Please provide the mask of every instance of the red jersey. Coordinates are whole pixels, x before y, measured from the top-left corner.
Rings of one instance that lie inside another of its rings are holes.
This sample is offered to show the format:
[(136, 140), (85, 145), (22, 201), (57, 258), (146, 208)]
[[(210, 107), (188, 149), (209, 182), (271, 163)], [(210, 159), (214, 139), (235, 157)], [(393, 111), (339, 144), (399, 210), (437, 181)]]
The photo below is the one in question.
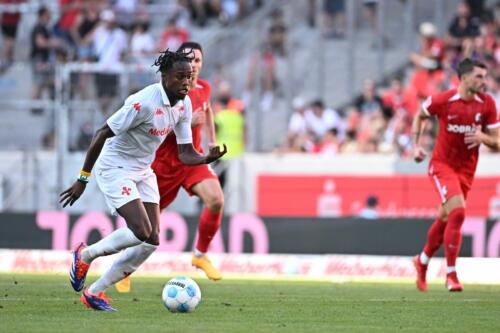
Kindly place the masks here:
[(428, 115), (437, 116), (439, 123), (439, 130), (436, 145), (434, 149), (431, 162), (444, 163), (458, 173), (469, 177), (473, 177), (476, 167), (478, 158), (479, 150), (478, 146), (468, 149), (464, 141), (465, 137), (465, 133), (474, 131), (477, 129), (493, 128), (500, 127), (500, 125), (494, 100), (488, 95), (480, 93), (476, 94), (473, 100), (468, 101), (461, 99), (457, 90), (454, 89), (428, 97), (426, 101), (422, 104), (423, 109)]
[[(163, 165), (167, 165), (171, 167), (185, 166), (180, 160), (179, 161), (177, 144), (175, 134), (171, 132), (157, 150), (155, 160), (154, 162), (159, 162)], [(207, 112), (209, 104), (211, 92), (211, 87), (208, 82), (198, 79), (195, 87), (191, 89), (188, 94), (192, 103), (193, 116), (196, 112)], [(198, 152), (203, 153), (201, 142), (201, 130), (202, 126), (192, 127), (193, 146)]]

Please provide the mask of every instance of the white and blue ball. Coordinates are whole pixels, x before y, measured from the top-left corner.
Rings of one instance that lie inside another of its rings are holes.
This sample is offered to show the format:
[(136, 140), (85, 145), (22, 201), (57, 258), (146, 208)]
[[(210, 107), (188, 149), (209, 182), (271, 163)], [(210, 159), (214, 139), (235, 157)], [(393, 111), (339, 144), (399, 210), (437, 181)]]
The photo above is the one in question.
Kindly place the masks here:
[(165, 284), (162, 294), (163, 303), (168, 310), (172, 312), (182, 312), (180, 313), (193, 312), (197, 307), (201, 300), (201, 290), (195, 281), (187, 277), (175, 277)]

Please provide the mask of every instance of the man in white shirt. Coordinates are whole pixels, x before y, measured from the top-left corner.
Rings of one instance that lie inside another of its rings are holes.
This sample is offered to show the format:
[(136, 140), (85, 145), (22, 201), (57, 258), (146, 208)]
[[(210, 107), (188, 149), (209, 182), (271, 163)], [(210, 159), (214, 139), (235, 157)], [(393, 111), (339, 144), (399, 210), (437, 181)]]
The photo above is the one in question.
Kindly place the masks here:
[(127, 51), (128, 43), (128, 38), (125, 31), (117, 26), (115, 19), (115, 15), (112, 10), (107, 9), (100, 13), (100, 25), (94, 30), (93, 37), (93, 45), (96, 58), (99, 67), (99, 71), (95, 76), (95, 81), (96, 89), (102, 114), (107, 116), (110, 111), (113, 100), (117, 95), (119, 83), (119, 78), (118, 71), (122, 69), (123, 65), (123, 59)]
[(125, 250), (104, 275), (84, 291), (81, 297), (83, 304), (93, 309), (103, 311), (116, 311), (110, 304), (104, 293), (109, 287), (134, 272), (154, 251), (159, 243), (159, 194), (156, 177), (150, 166), (161, 143), (172, 130), (176, 134), (180, 162), (189, 165), (209, 164), (227, 153), (226, 147), (222, 150), (217, 146), (210, 148), (208, 155), (204, 156), (197, 153), (192, 144), (191, 121), (192, 112), (191, 101), (187, 95), (192, 71), (190, 63), (192, 55), (180, 52), (171, 52), (167, 50), (154, 62), (161, 73), (161, 82), (151, 85), (128, 97), (122, 107), (108, 119), (105, 125), (97, 131), (88, 150), (83, 167), (77, 180), (73, 185), (61, 194), (60, 202), (65, 206), (73, 204), (82, 194), (90, 177), (91, 171), (95, 165), (97, 184), (103, 193), (107, 203), (113, 213), (118, 213), (126, 220), (127, 227), (118, 229), (98, 242), (88, 247), (84, 242), (75, 245), (70, 273), (70, 281), (74, 291), (81, 291), (84, 287), (86, 275), (92, 261), (101, 256), (113, 254)]
[(344, 137), (345, 132), (344, 129), (344, 122), (342, 118), (336, 111), (328, 108), (325, 108), (324, 104), (321, 100), (317, 100), (311, 104), (310, 109), (305, 112), (305, 118), (308, 129), (319, 139), (323, 138), (327, 131), (335, 128), (341, 141)]

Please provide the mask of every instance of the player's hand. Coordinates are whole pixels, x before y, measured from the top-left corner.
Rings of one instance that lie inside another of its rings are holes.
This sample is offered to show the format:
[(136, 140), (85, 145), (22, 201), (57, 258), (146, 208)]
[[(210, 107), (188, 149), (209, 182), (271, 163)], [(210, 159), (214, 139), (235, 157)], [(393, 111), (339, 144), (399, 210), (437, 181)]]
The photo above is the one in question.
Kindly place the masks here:
[(422, 162), (426, 157), (428, 154), (425, 150), (425, 149), (418, 145), (414, 147), (413, 152), (413, 156), (414, 160), (418, 163)]
[(192, 113), (192, 122), (191, 124), (193, 127), (205, 124), (206, 122), (206, 115), (204, 111), (197, 111)]
[(478, 146), (482, 143), (483, 132), (479, 129), (474, 130), (476, 131), (470, 132), (466, 132), (465, 134), (464, 141), (467, 146), (468, 150)]
[(216, 146), (212, 147), (209, 148), (209, 152), (207, 156), (206, 157), (206, 163), (208, 164), (218, 159), (227, 153), (227, 148), (225, 144), (223, 144), (223, 149), (221, 152), (220, 146)]
[(86, 187), (86, 184), (80, 181), (75, 181), (72, 186), (60, 194), (60, 199), (59, 203), (63, 203), (63, 208), (67, 206), (69, 204), (71, 207), (75, 201), (81, 196), (84, 191)]

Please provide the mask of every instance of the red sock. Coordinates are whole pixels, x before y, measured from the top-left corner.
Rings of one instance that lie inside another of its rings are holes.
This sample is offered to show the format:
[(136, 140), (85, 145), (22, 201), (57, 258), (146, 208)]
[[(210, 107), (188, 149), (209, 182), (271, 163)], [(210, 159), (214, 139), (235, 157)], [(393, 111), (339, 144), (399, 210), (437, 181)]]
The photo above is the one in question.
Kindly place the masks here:
[(196, 245), (196, 249), (200, 251), (206, 253), (209, 245), (214, 236), (218, 230), (221, 223), (222, 211), (214, 212), (209, 209), (205, 207), (202, 211), (198, 227), (198, 240)]
[(430, 259), (439, 248), (443, 242), (446, 225), (446, 223), (437, 218), (431, 226), (428, 231), (427, 236), (427, 240), (423, 251)]
[(454, 267), (459, 253), (462, 240), (461, 229), (463, 223), (465, 218), (465, 208), (457, 208), (450, 212), (444, 236), (445, 254), (447, 262), (447, 267)]

